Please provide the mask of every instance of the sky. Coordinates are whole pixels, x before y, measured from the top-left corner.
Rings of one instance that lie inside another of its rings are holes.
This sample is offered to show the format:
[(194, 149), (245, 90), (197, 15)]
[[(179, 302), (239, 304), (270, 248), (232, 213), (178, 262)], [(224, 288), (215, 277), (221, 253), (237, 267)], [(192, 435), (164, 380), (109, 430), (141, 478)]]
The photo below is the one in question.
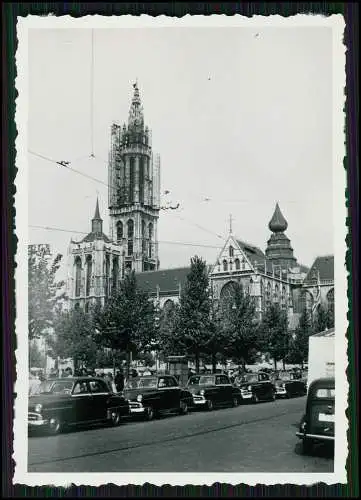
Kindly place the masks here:
[[(235, 236), (265, 250), (270, 234), (268, 226), (277, 201), (288, 223), (287, 233), (299, 263), (310, 266), (317, 255), (333, 254), (332, 138), (332, 30), (326, 27), (198, 28), (172, 28), (93, 29), (84, 29), (29, 29), (29, 113), (28, 117), (29, 243), (50, 243), (53, 252), (65, 254), (71, 238), (79, 239), (90, 231), (97, 195), (104, 224), (104, 233), (108, 232), (107, 160), (110, 143), (111, 123), (127, 121), (134, 83), (137, 79), (144, 110), (145, 122), (152, 131), (153, 150), (161, 156), (161, 192), (171, 191), (163, 200), (181, 204), (177, 211), (161, 211), (158, 229), (160, 268), (187, 266), (195, 254), (202, 256), (208, 263), (214, 263), (228, 233), (230, 213)], [(58, 161), (71, 161), (68, 169), (40, 157)], [(79, 175), (75, 169), (102, 182)], [(46, 226), (51, 231), (30, 226)]]

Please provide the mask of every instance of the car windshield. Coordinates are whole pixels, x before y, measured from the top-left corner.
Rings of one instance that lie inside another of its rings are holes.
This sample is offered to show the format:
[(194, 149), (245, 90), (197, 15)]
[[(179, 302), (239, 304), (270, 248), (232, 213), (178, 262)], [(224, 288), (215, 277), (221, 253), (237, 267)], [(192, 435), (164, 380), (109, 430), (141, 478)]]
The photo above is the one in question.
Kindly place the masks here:
[(335, 390), (332, 388), (319, 388), (316, 392), (315, 397), (319, 399), (327, 398), (330, 399), (334, 399), (335, 397)]
[(240, 382), (250, 382), (250, 383), (254, 382), (258, 382), (258, 375), (256, 374), (247, 374), (240, 376), (238, 380)]
[(191, 377), (188, 383), (188, 385), (214, 385), (214, 377), (212, 376), (194, 376), (192, 377)]
[(146, 377), (148, 378), (138, 378), (130, 380), (127, 382), (126, 387), (127, 389), (131, 389), (152, 388), (157, 388), (157, 379), (156, 377), (150, 378)]
[(71, 381), (47, 381), (41, 383), (37, 392), (40, 394), (69, 394), (71, 391), (73, 386), (73, 382)]
[(292, 379), (292, 375), (290, 373), (284, 372), (280, 372), (276, 375), (276, 379), (284, 381), (287, 381)]

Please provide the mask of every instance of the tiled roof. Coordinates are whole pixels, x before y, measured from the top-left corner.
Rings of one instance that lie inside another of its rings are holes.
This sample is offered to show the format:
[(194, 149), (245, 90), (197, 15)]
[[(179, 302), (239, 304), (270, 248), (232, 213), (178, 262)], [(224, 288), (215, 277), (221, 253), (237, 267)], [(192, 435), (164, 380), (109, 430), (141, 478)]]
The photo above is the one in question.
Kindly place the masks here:
[[(172, 293), (179, 293), (179, 282), (182, 288), (190, 271), (190, 267), (184, 267), (180, 268), (165, 269), (161, 270), (141, 272), (136, 274), (136, 281), (138, 286), (145, 291), (155, 293), (158, 285), (160, 293)], [(208, 273), (210, 272), (211, 266), (207, 266)]]
[(320, 280), (334, 280), (334, 258), (333, 254), (328, 256), (317, 257), (314, 262), (305, 279), (305, 282), (313, 281), (318, 278), (318, 272)]
[(240, 247), (245, 253), (252, 265), (263, 270), (265, 262), (266, 260), (266, 267), (268, 272), (272, 272), (272, 264), (267, 259), (264, 253), (260, 248), (250, 244), (241, 240), (237, 240), (237, 242)]
[(92, 232), (88, 234), (81, 242), (92, 242), (96, 240), (102, 240), (106, 242), (106, 243), (110, 243), (112, 241), (103, 233), (94, 233)]

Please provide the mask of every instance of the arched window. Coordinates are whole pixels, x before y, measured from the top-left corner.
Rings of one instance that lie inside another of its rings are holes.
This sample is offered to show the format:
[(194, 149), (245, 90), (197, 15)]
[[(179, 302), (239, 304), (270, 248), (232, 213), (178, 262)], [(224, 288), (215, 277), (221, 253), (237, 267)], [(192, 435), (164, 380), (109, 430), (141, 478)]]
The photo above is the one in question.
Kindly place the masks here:
[(245, 270), (246, 263), (245, 259), (242, 259), (242, 270)]
[(307, 290), (306, 289), (302, 295), (303, 308), (304, 308), (309, 311), (311, 311), (313, 308), (314, 302), (314, 298), (312, 293)]
[(223, 286), (220, 293), (220, 299), (223, 301), (232, 301), (235, 293), (235, 289), (237, 285), (234, 281), (230, 281)]
[(117, 236), (117, 240), (118, 242), (122, 240), (123, 236), (123, 223), (120, 221), (118, 221), (116, 227)]
[(223, 271), (227, 271), (228, 269), (228, 265), (227, 260), (224, 259), (223, 262)]
[(113, 258), (112, 280), (112, 288), (115, 289), (117, 288), (118, 277), (119, 271), (119, 260), (117, 256)]
[(282, 286), (281, 300), (281, 304), (282, 308), (286, 308), (286, 287), (284, 286)]
[(77, 303), (75, 303), (74, 309), (77, 311), (79, 311), (80, 307), (80, 305), (77, 301)]
[(89, 254), (86, 259), (86, 296), (89, 296), (90, 294), (91, 281), (92, 269), (92, 258)]
[(264, 285), (263, 280), (261, 280), (260, 285), (260, 301), (261, 311), (264, 311), (265, 302), (264, 289)]
[(128, 247), (128, 256), (134, 255), (133, 254), (133, 247), (134, 227), (134, 223), (132, 219), (129, 219), (127, 223), (127, 227)]
[(332, 313), (330, 314), (334, 315), (334, 288), (330, 289), (326, 296), (327, 300), (327, 302), (328, 310)]
[(266, 304), (268, 305), (271, 299), (271, 285), (268, 281), (266, 289)]
[(142, 220), (141, 229), (142, 227), (142, 252), (144, 256), (146, 253), (146, 224), (144, 220)]
[(240, 269), (240, 261), (237, 257), (235, 260), (235, 269), (238, 270)]
[(86, 302), (85, 307), (85, 313), (88, 313), (89, 311), (89, 302)]
[(153, 242), (152, 244), (153, 238), (153, 224), (151, 223), (150, 222), (148, 226), (148, 230), (149, 248), (149, 258), (152, 258), (152, 248)]
[(80, 296), (81, 286), (81, 258), (79, 257), (78, 256), (75, 260), (75, 296), (78, 297)]
[(229, 257), (233, 257), (234, 255), (234, 250), (232, 246), (230, 244), (229, 249)]
[(164, 312), (165, 315), (169, 314), (174, 308), (175, 307), (174, 302), (170, 299), (168, 299), (164, 304), (163, 308)]
[(105, 273), (104, 288), (104, 292), (107, 297), (108, 294), (108, 288), (110, 269), (110, 259), (109, 254), (106, 254), (105, 261)]
[(279, 288), (278, 284), (275, 285), (274, 294), (274, 301), (277, 302), (279, 301)]
[(129, 181), (129, 199), (130, 203), (133, 203), (134, 199), (134, 195), (135, 175), (135, 158), (131, 157), (133, 158), (130, 158), (130, 169), (129, 176), (130, 174)]

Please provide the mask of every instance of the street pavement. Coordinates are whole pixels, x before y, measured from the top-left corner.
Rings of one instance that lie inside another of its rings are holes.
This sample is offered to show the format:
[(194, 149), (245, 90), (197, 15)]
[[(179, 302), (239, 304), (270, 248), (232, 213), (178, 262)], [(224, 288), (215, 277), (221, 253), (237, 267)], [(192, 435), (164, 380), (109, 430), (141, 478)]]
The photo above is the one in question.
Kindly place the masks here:
[(306, 397), (292, 399), (246, 405), (207, 412), (195, 411), (183, 416), (171, 415), (149, 422), (137, 421), (125, 422), (115, 428), (100, 426), (84, 429), (71, 430), (57, 436), (33, 435), (28, 438), (28, 472), (269, 472), (333, 472), (333, 451), (322, 446), (315, 449), (311, 456), (302, 455), (299, 441), (295, 434), (305, 406)]

